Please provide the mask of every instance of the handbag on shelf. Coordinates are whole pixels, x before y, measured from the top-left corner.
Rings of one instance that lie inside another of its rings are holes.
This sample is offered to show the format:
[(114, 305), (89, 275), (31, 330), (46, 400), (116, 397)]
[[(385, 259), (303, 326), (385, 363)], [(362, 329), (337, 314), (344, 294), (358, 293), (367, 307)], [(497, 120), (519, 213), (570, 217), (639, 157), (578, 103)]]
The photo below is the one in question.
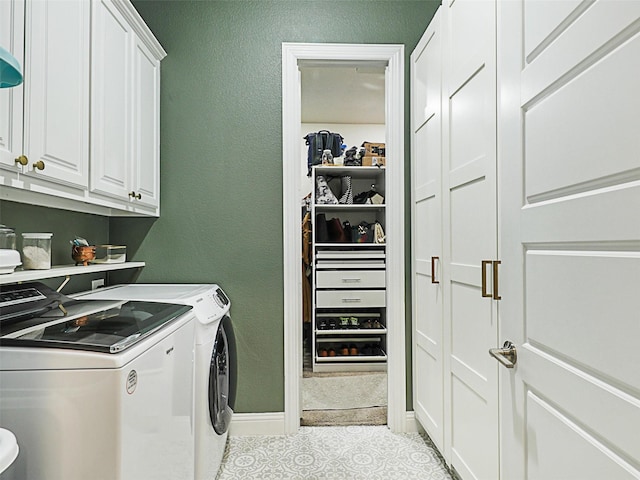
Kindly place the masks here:
[(362, 221), (357, 225), (352, 227), (352, 243), (372, 243), (373, 239), (372, 231), (372, 227), (369, 223)]
[(315, 200), (316, 204), (337, 204), (339, 203), (337, 198), (329, 186), (327, 180), (324, 176), (320, 175), (316, 175), (316, 198)]
[(350, 243), (354, 240), (352, 240), (353, 236), (353, 232), (352, 227), (349, 221), (344, 221), (343, 224), (343, 229), (345, 237), (345, 243)]
[(374, 236), (373, 242), (377, 244), (384, 244), (386, 239), (384, 231), (380, 223), (376, 221), (373, 228), (374, 232), (373, 233), (373, 238)]
[(329, 242), (342, 243), (346, 243), (346, 238), (343, 226), (339, 218), (333, 218), (327, 222), (327, 227), (329, 238)]
[(376, 204), (380, 205), (384, 204), (384, 197), (378, 193), (374, 188), (368, 191), (362, 192), (353, 197), (353, 203), (358, 204)]
[(316, 229), (316, 243), (325, 243), (329, 241), (329, 235), (327, 225), (326, 216), (324, 213), (316, 214), (315, 231)]

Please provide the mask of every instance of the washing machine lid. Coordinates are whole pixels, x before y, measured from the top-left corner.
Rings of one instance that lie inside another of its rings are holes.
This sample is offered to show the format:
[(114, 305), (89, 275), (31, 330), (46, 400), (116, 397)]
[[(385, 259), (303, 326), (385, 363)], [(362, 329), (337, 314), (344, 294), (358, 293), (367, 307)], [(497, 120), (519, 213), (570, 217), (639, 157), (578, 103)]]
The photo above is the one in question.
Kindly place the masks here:
[(191, 306), (157, 302), (129, 301), (73, 300), (62, 303), (39, 316), (25, 316), (0, 323), (0, 346), (32, 347), (41, 348), (59, 348), (107, 353), (113, 354), (121, 352), (134, 345), (160, 329), (170, 324), (192, 308)]

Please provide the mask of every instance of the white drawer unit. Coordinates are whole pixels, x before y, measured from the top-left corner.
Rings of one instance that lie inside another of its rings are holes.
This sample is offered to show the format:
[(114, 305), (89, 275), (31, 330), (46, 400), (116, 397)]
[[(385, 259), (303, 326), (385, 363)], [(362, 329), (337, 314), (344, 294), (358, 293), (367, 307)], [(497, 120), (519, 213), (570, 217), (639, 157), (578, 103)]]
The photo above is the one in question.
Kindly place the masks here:
[(384, 307), (386, 292), (383, 290), (316, 290), (316, 308), (342, 308), (347, 306), (352, 307)]
[(316, 288), (320, 289), (325, 288), (330, 288), (385, 288), (385, 270), (318, 270), (316, 276)]

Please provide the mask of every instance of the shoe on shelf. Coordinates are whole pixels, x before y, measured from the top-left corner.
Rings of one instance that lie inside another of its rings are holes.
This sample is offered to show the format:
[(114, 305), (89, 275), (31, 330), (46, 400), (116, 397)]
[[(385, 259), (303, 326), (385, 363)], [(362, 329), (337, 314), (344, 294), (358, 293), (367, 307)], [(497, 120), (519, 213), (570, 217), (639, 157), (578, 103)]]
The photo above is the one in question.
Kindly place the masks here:
[(334, 348), (329, 348), (328, 352), (328, 356), (330, 357), (334, 357), (336, 356), (336, 352)]
[(366, 329), (371, 329), (372, 327), (372, 323), (370, 319), (366, 319), (361, 325), (361, 328)]
[(328, 355), (327, 349), (325, 348), (320, 348), (318, 351), (319, 356), (322, 357), (327, 357)]
[(322, 330), (327, 329), (327, 321), (324, 319), (323, 319), (319, 321), (318, 325), (318, 329)]
[(373, 353), (372, 347), (370, 344), (366, 344), (362, 347), (361, 352), (362, 354), (367, 356), (371, 356)]
[(349, 328), (350, 322), (350, 317), (339, 317), (340, 325), (341, 329), (345, 329)]
[(335, 318), (332, 318), (328, 320), (327, 327), (329, 329), (336, 329), (337, 327), (337, 322)]
[(349, 355), (349, 349), (346, 344), (344, 344), (340, 346), (340, 354), (345, 356)]
[(383, 329), (384, 327), (377, 319), (373, 322), (372, 327), (375, 329)]
[(356, 345), (354, 344), (350, 344), (349, 347), (349, 355), (350, 355), (354, 356), (359, 354), (358, 349)]
[(355, 317), (350, 317), (350, 326), (351, 328), (356, 329), (360, 328), (359, 319)]

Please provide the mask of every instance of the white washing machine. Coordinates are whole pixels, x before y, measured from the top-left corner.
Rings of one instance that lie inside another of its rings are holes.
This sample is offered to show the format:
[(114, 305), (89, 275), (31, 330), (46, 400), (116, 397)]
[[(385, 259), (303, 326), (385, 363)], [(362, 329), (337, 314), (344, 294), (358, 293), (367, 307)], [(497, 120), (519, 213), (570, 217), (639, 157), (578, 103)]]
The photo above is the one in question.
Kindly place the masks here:
[(73, 300), (38, 283), (2, 286), (0, 297), (0, 425), (12, 431), (20, 441), (20, 454), (12, 467), (16, 479), (79, 480), (169, 480), (193, 478), (194, 440), (193, 418), (195, 317), (190, 306), (154, 302)]
[(230, 315), (230, 300), (217, 284), (129, 284), (110, 287), (76, 295), (77, 298), (160, 301), (192, 306), (196, 316), (195, 341), (195, 475), (195, 480), (213, 480), (218, 472), (224, 452), (235, 401), (237, 372), (235, 341)]

